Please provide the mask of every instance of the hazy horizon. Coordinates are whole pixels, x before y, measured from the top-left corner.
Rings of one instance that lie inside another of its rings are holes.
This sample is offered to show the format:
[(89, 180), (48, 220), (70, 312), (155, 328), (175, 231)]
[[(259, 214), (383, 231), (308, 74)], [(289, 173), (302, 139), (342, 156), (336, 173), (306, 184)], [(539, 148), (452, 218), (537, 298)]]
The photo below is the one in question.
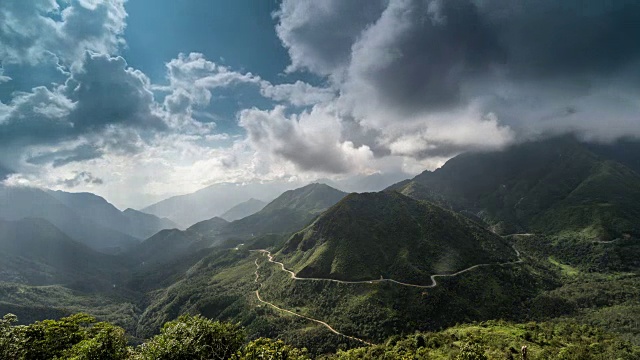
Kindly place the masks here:
[(605, 142), (640, 135), (640, 46), (637, 42), (640, 3), (632, 1), (597, 2), (437, 0), (309, 1), (139, 1), (40, 0), (34, 1), (2, 1), (0, 11), (5, 27), (0, 28), (0, 176), (6, 184), (95, 193), (122, 208), (141, 208), (171, 196), (191, 193), (212, 184), (271, 182), (305, 184), (321, 178), (337, 180), (376, 173), (413, 175), (440, 166), (448, 159), (464, 151), (497, 149), (525, 140), (570, 133), (588, 141)]

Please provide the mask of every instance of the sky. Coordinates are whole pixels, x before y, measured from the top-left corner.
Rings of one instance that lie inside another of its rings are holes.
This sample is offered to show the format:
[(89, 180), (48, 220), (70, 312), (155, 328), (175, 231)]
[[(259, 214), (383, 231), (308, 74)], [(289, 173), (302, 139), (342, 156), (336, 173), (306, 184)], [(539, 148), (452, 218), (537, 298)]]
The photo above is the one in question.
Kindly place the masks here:
[(498, 149), (515, 142), (568, 133), (589, 141), (610, 142), (620, 137), (640, 137), (640, 2), (633, 0), (284, 0), (215, 0), (2, 0), (0, 6), (0, 177), (6, 186), (30, 186), (100, 194), (118, 206), (139, 208), (166, 197), (191, 192), (215, 183), (302, 182), (320, 178), (339, 179), (376, 173), (415, 173), (436, 168), (460, 152)]

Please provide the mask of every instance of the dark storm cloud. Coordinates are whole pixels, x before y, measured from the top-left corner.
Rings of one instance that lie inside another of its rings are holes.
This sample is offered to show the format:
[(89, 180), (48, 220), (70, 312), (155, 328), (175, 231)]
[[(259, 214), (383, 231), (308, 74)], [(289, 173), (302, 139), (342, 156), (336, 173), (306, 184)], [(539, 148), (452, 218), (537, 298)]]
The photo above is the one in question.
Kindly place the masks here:
[(153, 94), (149, 89), (150, 85), (149, 79), (141, 72), (127, 67), (126, 61), (121, 57), (111, 57), (107, 55), (86, 53), (82, 69), (73, 72), (72, 77), (68, 80), (64, 91), (70, 99), (76, 103), (74, 110), (69, 116), (69, 120), (73, 123), (76, 130), (81, 132), (89, 130), (99, 129), (108, 124), (123, 124), (133, 127), (164, 129), (165, 125), (161, 118), (152, 112)]
[[(467, 0), (449, 0), (438, 2), (415, 1), (408, 3), (392, 3), (377, 24), (365, 32), (360, 43), (355, 45), (351, 73), (359, 83), (363, 82), (378, 91), (380, 100), (403, 109), (427, 108), (434, 109), (455, 104), (459, 101), (459, 88), (462, 80), (487, 70), (489, 64), (502, 62), (504, 58), (503, 51), (497, 41), (497, 35), (485, 19), (481, 17), (476, 6)], [(392, 38), (384, 39), (384, 33), (397, 35)]]
[(291, 70), (305, 69), (325, 75), (330, 74), (348, 64), (352, 45), (367, 26), (377, 20), (386, 5), (387, 1), (383, 0), (329, 0), (325, 1), (304, 0), (300, 1), (284, 1), (280, 11), (275, 15), (279, 20), (276, 30), (284, 46), (288, 48), (292, 63)]
[[(323, 9), (307, 15), (308, 19), (292, 15), (280, 17), (279, 34), (292, 55), (292, 66), (302, 65), (321, 74), (332, 68), (331, 62), (350, 62), (350, 76), (354, 87), (369, 85), (378, 93), (379, 100), (402, 109), (436, 109), (456, 105), (466, 100), (460, 90), (466, 83), (496, 76), (514, 80), (537, 80), (541, 77), (593, 76), (608, 75), (640, 60), (640, 2), (623, 0), (618, 1), (494, 0), (408, 0), (390, 1), (382, 14), (375, 18), (378, 5), (368, 6), (354, 2), (323, 2)], [(311, 6), (285, 0), (283, 14), (297, 14)], [(330, 38), (344, 29), (348, 29), (342, 37)]]
[(377, 139), (381, 137), (382, 131), (377, 129), (369, 128), (365, 128), (353, 118), (349, 116), (342, 117), (341, 141), (351, 141), (356, 148), (363, 146), (367, 146), (371, 151), (374, 156), (378, 158), (391, 155), (391, 151), (386, 147), (379, 143)]
[[(310, 13), (311, 6), (306, 2), (284, 0), (282, 7), (289, 16), (280, 16), (278, 34), (291, 55), (291, 68), (311, 70), (319, 75), (328, 75), (340, 95), (338, 104), (342, 128), (341, 140), (368, 146), (377, 157), (393, 154), (417, 158), (447, 157), (466, 150), (497, 148), (513, 141), (550, 134), (574, 133), (587, 140), (610, 141), (622, 136), (640, 136), (640, 40), (640, 2), (633, 0), (606, 1), (594, 0), (568, 1), (546, 0), (391, 0), (381, 3), (383, 11), (375, 10), (370, 17), (361, 17), (367, 4), (357, 4), (362, 8), (349, 8), (339, 2), (322, 2), (322, 9)], [(332, 47), (331, 36), (342, 29), (351, 29)]]
[[(17, 93), (9, 104), (0, 110), (0, 132), (0, 144), (5, 145), (24, 146), (44, 144), (52, 144), (90, 134), (96, 134), (114, 127), (157, 130), (162, 130), (167, 127), (161, 118), (153, 110), (154, 103), (148, 79), (140, 72), (127, 67), (125, 61), (120, 57), (113, 57), (86, 53), (82, 63), (72, 68), (70, 76), (65, 85), (51, 89), (42, 86), (35, 88), (29, 93)], [(121, 142), (120, 147), (127, 148), (123, 140), (132, 139), (135, 143), (137, 139), (120, 133), (115, 139)]]
[(597, 0), (572, 1), (530, 0), (511, 1), (498, 0), (496, 1), (478, 1), (478, 8), (482, 15), (498, 34), (501, 45), (507, 52), (506, 65), (514, 76), (565, 76), (569, 74), (609, 74), (639, 59), (640, 55), (640, 2), (633, 0), (603, 1)]

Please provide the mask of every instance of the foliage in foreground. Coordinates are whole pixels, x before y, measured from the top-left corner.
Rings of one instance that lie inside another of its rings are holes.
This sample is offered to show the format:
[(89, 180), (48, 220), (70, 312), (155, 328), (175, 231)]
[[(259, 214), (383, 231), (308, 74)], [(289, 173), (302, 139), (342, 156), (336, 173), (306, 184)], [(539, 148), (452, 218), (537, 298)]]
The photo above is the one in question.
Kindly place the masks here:
[[(306, 349), (297, 349), (283, 342), (262, 338), (246, 343), (244, 331), (237, 325), (209, 320), (200, 316), (183, 316), (164, 325), (160, 333), (145, 343), (135, 348), (127, 346), (124, 330), (108, 323), (98, 322), (90, 315), (78, 314), (58, 320), (47, 320), (27, 325), (13, 325), (17, 320), (15, 316), (8, 314), (0, 322), (0, 359), (30, 360), (35, 359), (114, 360), (131, 360), (164, 359), (168, 360), (211, 359), (252, 360), (264, 359), (281, 360), (309, 360)], [(461, 360), (520, 359), (521, 346), (527, 346), (529, 360), (546, 359), (640, 359), (640, 348), (596, 328), (568, 323), (540, 323), (512, 324), (502, 321), (490, 321), (468, 325), (461, 325), (435, 333), (418, 333), (406, 337), (394, 336), (383, 344), (323, 355), (325, 359), (342, 360), (371, 359), (452, 359)]]
[(263, 359), (286, 360), (307, 360), (306, 350), (297, 349), (278, 341), (267, 339), (257, 339), (245, 345), (245, 334), (241, 328), (233, 324), (209, 320), (200, 316), (183, 316), (164, 325), (160, 333), (145, 343), (135, 348), (128, 346), (124, 330), (107, 322), (96, 322), (95, 318), (85, 314), (78, 314), (58, 320), (47, 320), (27, 325), (15, 325), (17, 318), (11, 314), (7, 314), (0, 321), (0, 359), (31, 360), (56, 359), (83, 360), (168, 360), (213, 359), (251, 360)]
[(468, 360), (501, 359), (521, 359), (521, 348), (527, 345), (527, 360), (555, 359), (572, 360), (607, 359), (640, 359), (640, 347), (632, 345), (596, 328), (569, 323), (540, 323), (512, 324), (501, 321), (490, 321), (475, 324), (458, 326), (435, 333), (417, 333), (402, 339), (395, 337), (388, 340), (385, 344), (339, 352), (334, 358), (339, 360), (374, 359), (388, 360), (403, 359), (445, 359)]

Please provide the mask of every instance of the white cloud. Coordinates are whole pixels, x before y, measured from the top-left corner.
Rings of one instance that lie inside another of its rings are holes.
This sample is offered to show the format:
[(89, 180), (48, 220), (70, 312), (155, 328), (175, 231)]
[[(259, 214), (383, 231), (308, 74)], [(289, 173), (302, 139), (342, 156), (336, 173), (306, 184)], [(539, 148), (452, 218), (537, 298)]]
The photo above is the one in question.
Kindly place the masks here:
[(366, 168), (367, 161), (373, 157), (371, 150), (366, 146), (356, 147), (351, 141), (340, 141), (341, 126), (339, 120), (331, 109), (317, 105), (309, 112), (305, 111), (299, 115), (286, 116), (284, 106), (278, 106), (269, 112), (255, 109), (241, 111), (239, 118), (239, 123), (247, 132), (250, 143), (258, 150), (270, 155), (288, 160), (304, 171), (319, 171), (329, 173), (337, 173), (356, 172)]
[(327, 102), (334, 99), (336, 95), (335, 91), (329, 88), (318, 88), (299, 80), (294, 83), (281, 84), (273, 85), (265, 81), (263, 83), (261, 89), (261, 94), (266, 97), (281, 102), (286, 102), (295, 106), (308, 106)]
[(124, 42), (122, 37), (126, 24), (126, 12), (124, 8), (124, 0), (110, 0), (98, 1), (72, 0), (62, 6), (55, 0), (5, 0), (0, 3), (0, 59), (3, 64), (20, 63), (36, 64), (54, 54), (68, 65), (78, 60), (86, 50), (108, 54), (115, 54)]

